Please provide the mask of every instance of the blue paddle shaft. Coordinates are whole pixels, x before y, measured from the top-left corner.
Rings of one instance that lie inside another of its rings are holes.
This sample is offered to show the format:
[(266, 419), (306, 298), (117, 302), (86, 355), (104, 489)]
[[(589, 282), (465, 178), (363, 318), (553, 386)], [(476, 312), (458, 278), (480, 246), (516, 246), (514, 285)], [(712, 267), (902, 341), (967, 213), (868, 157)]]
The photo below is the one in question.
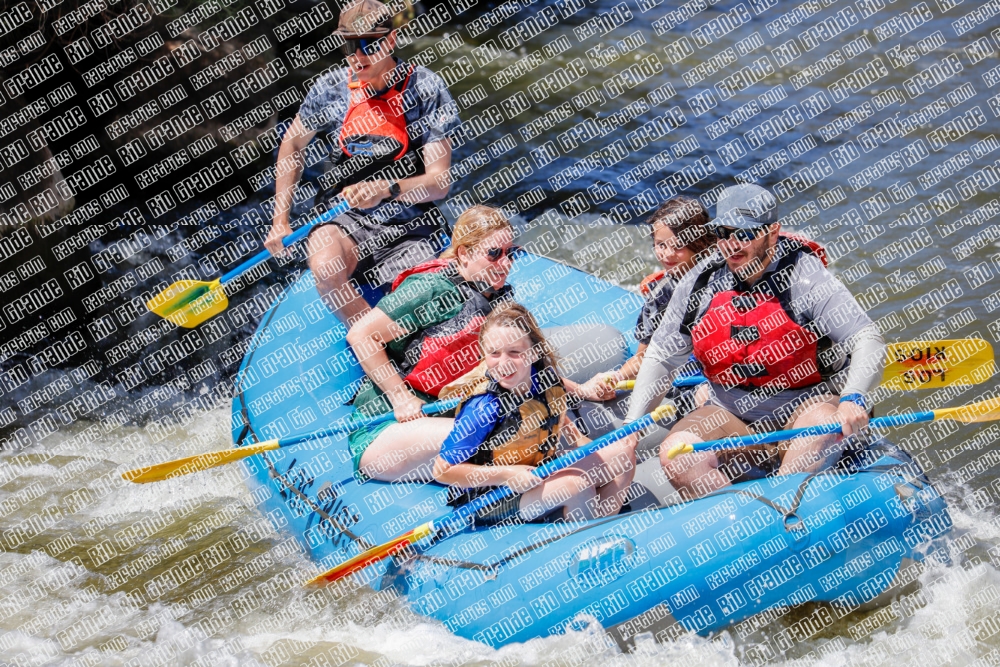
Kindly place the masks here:
[[(825, 424), (816, 426), (736, 437), (698, 443), (692, 445), (695, 451), (713, 451), (731, 449), (801, 437), (831, 434), (841, 432), (842, 424)], [(875, 429), (900, 426), (915, 423), (934, 421), (934, 411), (925, 411), (880, 417), (870, 420), (869, 427)]]
[[(653, 415), (647, 414), (641, 418), (549, 462), (533, 469), (532, 474), (543, 480), (558, 471), (566, 468), (611, 443), (643, 429), (653, 422)], [(515, 494), (514, 490), (507, 486), (500, 486), (489, 492), (456, 509), (451, 514), (434, 521), (434, 532), (444, 525), (463, 525), (477, 512)]]
[[(324, 430), (304, 435), (288, 437), (278, 441), (279, 447), (292, 446), (306, 441), (349, 432), (383, 423), (394, 418), (394, 413), (390, 412), (372, 417), (355, 420), (346, 420), (350, 423), (336, 425)], [(433, 415), (446, 412), (456, 407), (460, 401), (459, 397), (424, 405), (421, 409), (425, 415)]]
[(676, 378), (673, 382), (673, 386), (680, 388), (693, 387), (708, 382), (707, 378), (703, 375), (692, 375), (688, 376), (681, 376)]
[[(307, 236), (314, 227), (329, 221), (347, 211), (350, 207), (346, 200), (343, 200), (332, 209), (308, 222), (297, 230), (286, 236), (282, 240), (284, 247), (288, 247)], [(222, 276), (220, 280), (221, 285), (227, 283), (265, 261), (271, 256), (271, 252), (265, 249), (247, 260)]]

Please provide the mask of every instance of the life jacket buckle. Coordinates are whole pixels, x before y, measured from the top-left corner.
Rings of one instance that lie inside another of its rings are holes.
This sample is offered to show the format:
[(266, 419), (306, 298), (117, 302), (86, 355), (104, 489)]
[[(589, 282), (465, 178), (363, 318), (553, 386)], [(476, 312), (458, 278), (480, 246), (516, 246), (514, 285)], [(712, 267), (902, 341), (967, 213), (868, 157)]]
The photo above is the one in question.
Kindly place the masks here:
[(763, 364), (757, 363), (736, 363), (731, 365), (731, 370), (734, 376), (743, 380), (765, 377), (769, 375), (767, 369)]
[(745, 314), (753, 310), (757, 305), (757, 300), (752, 295), (744, 294), (737, 294), (731, 297), (731, 302), (734, 308), (741, 314)]
[(759, 341), (761, 337), (760, 331), (758, 327), (754, 325), (747, 326), (731, 325), (731, 331), (730, 336), (734, 341), (745, 344), (753, 343)]

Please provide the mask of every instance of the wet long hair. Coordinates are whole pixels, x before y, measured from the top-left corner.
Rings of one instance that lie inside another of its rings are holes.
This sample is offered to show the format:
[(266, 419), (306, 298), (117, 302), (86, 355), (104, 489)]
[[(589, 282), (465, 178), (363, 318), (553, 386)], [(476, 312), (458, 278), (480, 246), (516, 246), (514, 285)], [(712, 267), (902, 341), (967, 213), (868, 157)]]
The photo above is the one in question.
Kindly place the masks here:
[(468, 249), (477, 246), (488, 237), (497, 231), (508, 230), (513, 236), (513, 228), (506, 215), (500, 209), (484, 205), (474, 205), (461, 214), (458, 218), (453, 230), (451, 244), (439, 257), (449, 259), (457, 257), (457, 247), (464, 247)]
[(678, 238), (685, 248), (697, 254), (702, 252), (714, 246), (717, 240), (715, 236), (707, 226), (710, 220), (709, 213), (702, 203), (696, 198), (684, 196), (677, 196), (666, 201), (657, 208), (647, 221), (653, 233), (658, 225), (666, 225)]

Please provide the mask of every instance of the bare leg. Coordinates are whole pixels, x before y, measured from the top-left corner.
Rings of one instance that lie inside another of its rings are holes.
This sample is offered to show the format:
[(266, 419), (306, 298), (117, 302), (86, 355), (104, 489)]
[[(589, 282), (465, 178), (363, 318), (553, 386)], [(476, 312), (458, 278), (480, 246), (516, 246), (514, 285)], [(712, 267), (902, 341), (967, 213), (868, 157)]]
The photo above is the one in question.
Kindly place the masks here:
[[(791, 440), (785, 453), (778, 474), (783, 475), (805, 472), (815, 472), (831, 465), (841, 456), (845, 442), (839, 433), (805, 438), (798, 438)], [(791, 428), (800, 428), (836, 422), (836, 416), (838, 401), (836, 397), (829, 396), (802, 408), (791, 418)]]
[(560, 506), (564, 507), (566, 515), (575, 519), (587, 519), (594, 518), (589, 508), (594, 504), (595, 492), (589, 480), (579, 471), (567, 468), (546, 479), (543, 483), (524, 493), (520, 501), (519, 509), (522, 519), (529, 520), (542, 516), (553, 509)]
[(308, 263), (315, 276), (318, 291), (326, 304), (335, 315), (348, 327), (371, 309), (357, 290), (349, 281), (357, 267), (356, 243), (337, 225), (324, 225), (315, 229), (310, 235), (308, 241), (309, 258)]
[(433, 481), (432, 468), (434, 459), (439, 454), (441, 445), (452, 428), (454, 420), (450, 418), (422, 418), (403, 424), (395, 423), (386, 428), (362, 454), (359, 467), (361, 472), (371, 478), (383, 481)]
[(681, 431), (667, 437), (661, 447), (661, 465), (665, 475), (684, 500), (697, 498), (730, 485), (730, 480), (718, 470), (719, 460), (714, 452), (695, 452), (683, 455), (671, 460), (666, 457), (666, 452), (675, 445), (684, 443), (691, 444), (702, 442), (702, 438), (691, 432)]
[(590, 513), (595, 517), (612, 516), (621, 510), (627, 490), (633, 479), (635, 471), (635, 442), (623, 440), (612, 444), (586, 457), (572, 467), (581, 471), (595, 488), (593, 503)]
[(677, 423), (662, 444), (659, 453), (661, 465), (665, 475), (684, 499), (695, 499), (732, 484), (729, 478), (718, 470), (720, 459), (713, 451), (695, 452), (669, 459), (668, 452), (676, 445), (685, 443), (690, 444), (733, 436), (749, 435), (750, 431), (742, 421), (719, 407), (708, 405), (695, 410)]

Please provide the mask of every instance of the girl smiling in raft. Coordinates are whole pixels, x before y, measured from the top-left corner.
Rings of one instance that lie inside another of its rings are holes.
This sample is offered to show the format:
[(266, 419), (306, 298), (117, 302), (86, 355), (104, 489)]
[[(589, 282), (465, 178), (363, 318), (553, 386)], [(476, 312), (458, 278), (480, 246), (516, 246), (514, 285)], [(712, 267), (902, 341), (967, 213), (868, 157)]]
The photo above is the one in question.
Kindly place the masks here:
[(435, 400), (443, 386), (475, 368), (479, 362), (478, 329), (497, 303), (510, 299), (513, 291), (505, 284), (514, 259), (521, 249), (514, 245), (513, 228), (499, 209), (478, 205), (467, 209), (456, 221), (450, 248), (439, 258), (402, 272), (393, 283), (393, 291), (379, 301), (376, 307), (352, 325), (346, 337), (366, 374), (354, 402), (356, 411), (364, 417), (393, 412), (395, 420), (353, 432), (348, 440), (356, 471), (363, 476), (388, 481), (413, 478), (429, 478), (429, 464), (451, 427), (451, 419), (423, 419), (422, 405)]
[(576, 446), (590, 442), (580, 434), (566, 414), (571, 396), (558, 374), (554, 356), (528, 309), (516, 303), (500, 306), (488, 316), (479, 334), (484, 357), (485, 377), (471, 386), (433, 465), (433, 478), (462, 492), (453, 499), (455, 506), (469, 501), (497, 486), (506, 485), (518, 493), (477, 516), (481, 524), (514, 520), (531, 521), (542, 517), (581, 520), (614, 514), (621, 508), (616, 472), (633, 463), (624, 461), (623, 452), (613, 444), (543, 481), (531, 473), (534, 468), (556, 457), (561, 432)]
[[(660, 205), (647, 221), (651, 227), (654, 252), (663, 269), (642, 280), (641, 289), (646, 298), (635, 327), (635, 336), (639, 344), (636, 354), (625, 362), (620, 370), (596, 374), (587, 384), (601, 401), (615, 398), (615, 385), (620, 382), (635, 379), (647, 347), (671, 298), (675, 287), (682, 277), (714, 248), (716, 239), (707, 226), (710, 220), (709, 213), (698, 199), (679, 195)], [(703, 390), (695, 396), (696, 405), (702, 405), (707, 397)]]

